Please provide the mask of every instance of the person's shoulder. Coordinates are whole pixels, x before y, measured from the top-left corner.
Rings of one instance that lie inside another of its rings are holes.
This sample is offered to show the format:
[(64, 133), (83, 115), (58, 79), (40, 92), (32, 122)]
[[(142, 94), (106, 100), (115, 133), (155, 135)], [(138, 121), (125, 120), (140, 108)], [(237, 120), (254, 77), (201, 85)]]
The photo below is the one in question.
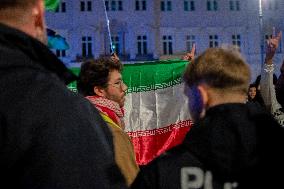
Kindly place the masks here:
[(192, 153), (191, 152), (185, 145), (181, 144), (165, 152), (156, 158), (151, 162), (147, 165), (149, 167), (146, 169), (157, 169), (161, 171), (162, 172), (176, 172), (178, 173), (182, 167), (202, 167), (202, 165), (199, 159)]
[(153, 188), (158, 189), (156, 188), (171, 189), (177, 189), (182, 188), (180, 184), (182, 176), (183, 171), (188, 169), (195, 168), (202, 170), (203, 168), (199, 160), (190, 153), (183, 145), (178, 145), (180, 146), (175, 147), (156, 158), (148, 164), (144, 166), (140, 167), (140, 171), (133, 185), (133, 188)]

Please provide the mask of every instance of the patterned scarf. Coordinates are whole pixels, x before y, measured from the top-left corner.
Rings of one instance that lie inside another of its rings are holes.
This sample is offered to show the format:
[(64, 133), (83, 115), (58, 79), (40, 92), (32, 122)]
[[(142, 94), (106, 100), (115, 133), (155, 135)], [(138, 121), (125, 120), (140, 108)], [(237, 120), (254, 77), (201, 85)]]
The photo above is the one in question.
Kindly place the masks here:
[(123, 118), (124, 116), (124, 109), (122, 108), (120, 108), (119, 104), (111, 100), (109, 100), (103, 97), (95, 96), (87, 96), (86, 99), (87, 99), (102, 113), (106, 115), (110, 118), (118, 125), (119, 125), (123, 130), (125, 126)]

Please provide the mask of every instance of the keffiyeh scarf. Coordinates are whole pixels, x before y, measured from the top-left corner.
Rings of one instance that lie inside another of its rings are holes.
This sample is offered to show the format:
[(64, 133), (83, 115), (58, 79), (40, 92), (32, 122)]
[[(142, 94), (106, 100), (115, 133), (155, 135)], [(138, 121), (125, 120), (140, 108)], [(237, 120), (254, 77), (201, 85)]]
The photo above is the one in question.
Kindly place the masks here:
[(124, 109), (122, 108), (120, 108), (119, 104), (111, 100), (107, 99), (103, 97), (95, 96), (87, 96), (86, 98), (102, 113), (106, 115), (113, 121), (123, 129), (124, 129), (124, 119), (123, 121), (124, 115)]

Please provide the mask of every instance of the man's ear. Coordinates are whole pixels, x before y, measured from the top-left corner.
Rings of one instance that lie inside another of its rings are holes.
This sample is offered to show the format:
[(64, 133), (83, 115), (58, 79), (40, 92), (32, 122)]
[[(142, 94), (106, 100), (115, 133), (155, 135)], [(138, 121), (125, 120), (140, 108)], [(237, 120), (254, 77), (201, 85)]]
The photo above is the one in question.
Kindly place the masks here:
[(99, 96), (101, 97), (105, 97), (105, 89), (104, 89), (101, 87), (95, 86), (94, 89), (94, 93)]
[(45, 20), (45, 12), (44, 1), (37, 1), (33, 7), (32, 10), (32, 15), (34, 22), (34, 28), (36, 33), (35, 34), (37, 39), (46, 44), (47, 42)]
[(205, 85), (200, 85), (197, 87), (200, 94), (200, 98), (202, 99), (203, 107), (207, 107), (208, 106), (209, 98), (208, 87)]

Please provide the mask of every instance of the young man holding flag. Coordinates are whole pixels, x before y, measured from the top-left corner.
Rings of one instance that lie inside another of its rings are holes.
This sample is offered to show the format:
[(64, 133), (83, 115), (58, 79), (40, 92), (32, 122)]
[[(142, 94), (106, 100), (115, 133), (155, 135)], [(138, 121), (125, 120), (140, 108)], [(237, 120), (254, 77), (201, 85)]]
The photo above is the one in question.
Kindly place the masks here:
[(101, 58), (87, 61), (82, 64), (77, 85), (78, 91), (84, 95), (100, 112), (101, 115), (108, 125), (112, 132), (114, 140), (113, 140), (115, 152), (115, 159), (125, 178), (129, 186), (132, 183), (138, 173), (139, 169), (135, 159), (135, 155), (132, 143), (128, 135), (124, 131), (125, 126), (124, 123), (124, 105), (127, 86), (123, 83), (121, 72), (123, 66), (116, 55), (111, 58)]

